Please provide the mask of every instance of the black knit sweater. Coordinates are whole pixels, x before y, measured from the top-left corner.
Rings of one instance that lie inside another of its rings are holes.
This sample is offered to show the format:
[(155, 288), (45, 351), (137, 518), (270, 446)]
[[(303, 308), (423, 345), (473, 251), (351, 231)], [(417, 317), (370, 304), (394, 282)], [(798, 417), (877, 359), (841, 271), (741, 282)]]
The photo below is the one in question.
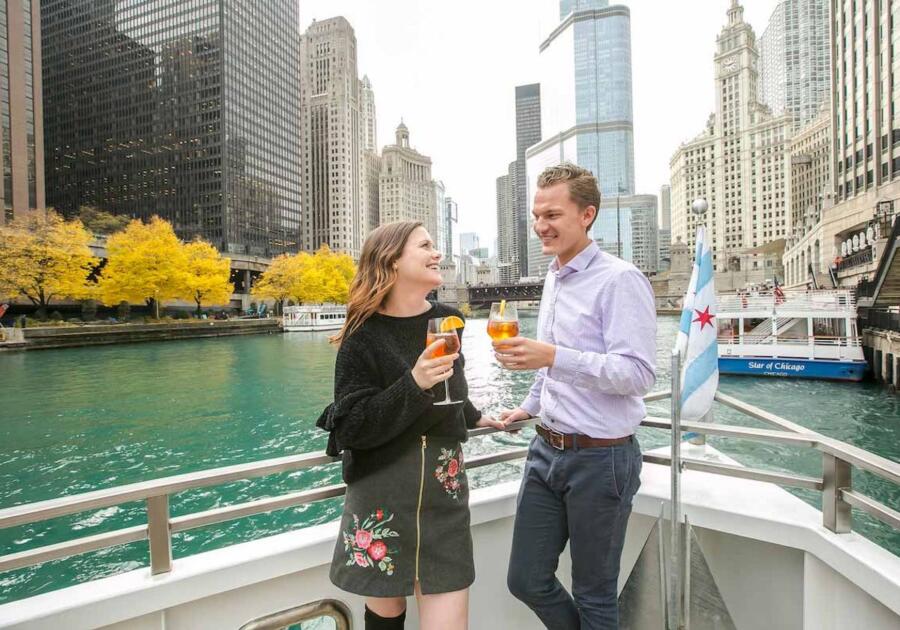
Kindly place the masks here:
[[(462, 353), (454, 366), (454, 373), (449, 382), (451, 399), (465, 401), (458, 405), (434, 406), (433, 402), (444, 400), (444, 383), (424, 391), (416, 384), (411, 371), (426, 346), (427, 323), (430, 318), (463, 315), (451, 307), (434, 302), (428, 312), (412, 317), (395, 317), (379, 314), (373, 315), (342, 343), (337, 355), (335, 368), (334, 401), (320, 416), (316, 426), (330, 432), (327, 451), (333, 457), (342, 452), (344, 481), (350, 483), (393, 461), (399, 452), (418, 444), (420, 435), (467, 440), (467, 428), (473, 428), (482, 414), (469, 400)], [(461, 339), (463, 330), (458, 330)]]

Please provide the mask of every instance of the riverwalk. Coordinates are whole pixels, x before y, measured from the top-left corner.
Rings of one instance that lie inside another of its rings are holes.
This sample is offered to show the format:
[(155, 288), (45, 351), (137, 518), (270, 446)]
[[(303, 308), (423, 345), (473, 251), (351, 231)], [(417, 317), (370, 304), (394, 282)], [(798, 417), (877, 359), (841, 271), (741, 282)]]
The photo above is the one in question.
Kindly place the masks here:
[(22, 333), (17, 337), (0, 343), (0, 352), (89, 346), (144, 342), (277, 333), (281, 332), (279, 319), (224, 320), (196, 320), (181, 322), (168, 322), (141, 324), (121, 324), (54, 327), (38, 327), (12, 330)]

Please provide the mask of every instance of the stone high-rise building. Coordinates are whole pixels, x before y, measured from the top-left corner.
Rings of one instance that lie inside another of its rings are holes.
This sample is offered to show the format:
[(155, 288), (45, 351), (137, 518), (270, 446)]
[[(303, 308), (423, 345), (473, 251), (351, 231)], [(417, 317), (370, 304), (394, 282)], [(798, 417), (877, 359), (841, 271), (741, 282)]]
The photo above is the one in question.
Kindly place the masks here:
[(40, 3), (36, 0), (26, 0), (19, 2), (0, 2), (0, 80), (5, 85), (0, 92), (0, 166), (2, 173), (0, 184), (0, 200), (2, 207), (0, 214), (0, 225), (13, 218), (16, 212), (45, 207), (42, 89), (42, 53)]
[(94, 205), (111, 212), (144, 218), (157, 215), (172, 222), (180, 238), (202, 237), (226, 252), (265, 256), (298, 250), (300, 243), (300, 153), (297, 3), (289, 0), (274, 0), (251, 7), (237, 0), (194, 0), (176, 5), (168, 0), (141, 0), (132, 2), (48, 0), (40, 3), (43, 61), (44, 130), (48, 203), (66, 214), (77, 213), (81, 205)]
[(360, 112), (361, 122), (360, 126), (363, 137), (363, 141), (361, 147), (362, 151), (378, 152), (377, 135), (377, 121), (375, 99), (374, 91), (370, 80), (368, 76), (364, 75), (360, 82)]
[[(767, 107), (758, 101), (758, 53), (753, 28), (743, 20), (743, 8), (737, 0), (732, 0), (727, 16), (728, 23), (718, 36), (715, 58), (715, 110), (701, 135), (679, 147), (670, 161), (671, 185), (672, 240), (680, 239), (693, 250), (699, 220), (709, 227), (715, 268), (720, 271), (740, 268), (743, 252), (786, 237), (791, 232), (790, 200), (790, 165), (791, 115), (773, 116)], [(691, 204), (699, 196), (709, 202), (708, 212), (699, 218), (691, 212)]]
[(514, 283), (520, 278), (517, 256), (514, 252), (517, 245), (514, 235), (516, 228), (514, 209), (515, 200), (516, 162), (510, 162), (507, 174), (496, 178), (496, 185), (497, 245), (498, 249), (497, 253), (499, 272), (499, 279), (501, 283)]
[(378, 226), (380, 218), (379, 201), (379, 186), (381, 170), (381, 158), (378, 152), (377, 139), (377, 121), (374, 91), (369, 77), (365, 75), (359, 84), (360, 104), (359, 142), (360, 150), (360, 193), (361, 215), (363, 219), (361, 234), (363, 243), (368, 234)]
[(381, 224), (401, 220), (421, 221), (432, 235), (437, 234), (437, 215), (435, 187), (432, 178), (432, 159), (411, 148), (409, 130), (402, 120), (396, 131), (396, 141), (394, 145), (385, 146), (382, 153), (382, 168), (380, 178), (380, 192), (379, 199)]
[(326, 243), (333, 250), (347, 253), (358, 259), (369, 219), (365, 214), (361, 171), (365, 163), (361, 157), (360, 98), (360, 84), (357, 67), (357, 45), (354, 29), (344, 17), (336, 17), (312, 23), (300, 39), (300, 112), (303, 161), (303, 229), (304, 249), (311, 252)]
[(456, 229), (455, 227), (458, 221), (458, 203), (451, 197), (447, 196), (444, 201), (444, 205), (440, 220), (444, 225), (443, 230), (445, 237), (443, 244), (445, 248), (441, 249), (445, 259), (452, 260), (454, 255), (453, 246)]
[(661, 187), (659, 202), (660, 202), (659, 224), (658, 237), (659, 245), (658, 249), (659, 253), (659, 270), (662, 271), (668, 270), (671, 256), (670, 252), (671, 244), (671, 188), (668, 184)]
[(830, 86), (830, 57), (829, 0), (782, 0), (772, 13), (767, 27), (759, 39), (759, 100), (770, 107), (774, 115), (791, 114), (795, 131), (805, 126), (816, 117), (822, 104), (828, 101)]

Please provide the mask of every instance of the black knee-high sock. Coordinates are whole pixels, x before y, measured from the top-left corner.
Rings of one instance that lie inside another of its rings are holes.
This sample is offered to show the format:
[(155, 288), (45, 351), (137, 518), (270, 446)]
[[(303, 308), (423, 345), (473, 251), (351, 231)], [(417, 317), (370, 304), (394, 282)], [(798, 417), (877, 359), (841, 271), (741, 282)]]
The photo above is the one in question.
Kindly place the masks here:
[(366, 606), (365, 609), (365, 630), (403, 630), (406, 616), (406, 611), (395, 617), (382, 617), (375, 613)]

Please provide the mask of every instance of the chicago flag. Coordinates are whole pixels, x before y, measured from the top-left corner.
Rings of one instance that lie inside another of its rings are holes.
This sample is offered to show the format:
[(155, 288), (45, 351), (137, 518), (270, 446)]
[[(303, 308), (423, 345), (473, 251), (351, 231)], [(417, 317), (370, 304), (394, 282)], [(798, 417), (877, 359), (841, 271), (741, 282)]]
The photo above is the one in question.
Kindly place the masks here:
[(712, 255), (704, 226), (697, 230), (697, 247), (690, 282), (684, 298), (682, 315), (675, 348), (682, 355), (681, 396), (681, 418), (686, 421), (697, 421), (704, 417), (711, 407), (718, 383), (717, 325), (715, 321), (716, 309)]

